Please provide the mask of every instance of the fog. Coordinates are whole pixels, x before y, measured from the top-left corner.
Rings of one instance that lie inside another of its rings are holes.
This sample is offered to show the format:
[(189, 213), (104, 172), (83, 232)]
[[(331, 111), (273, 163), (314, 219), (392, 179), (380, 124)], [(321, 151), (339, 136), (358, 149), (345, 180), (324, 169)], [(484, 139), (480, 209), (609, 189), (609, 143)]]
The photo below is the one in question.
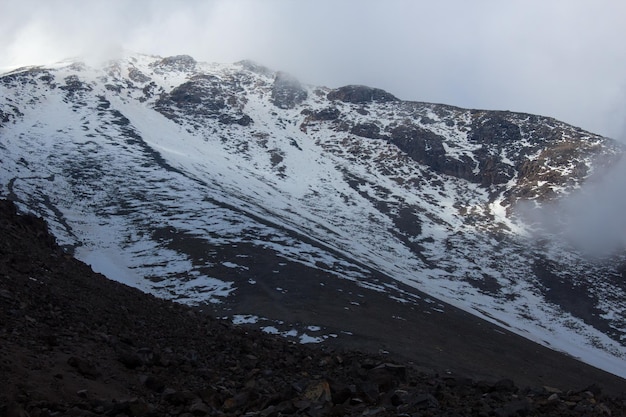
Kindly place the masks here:
[(622, 45), (626, 30), (623, 20), (626, 3), (618, 1), (558, 0), (545, 1), (457, 0), (426, 1), (322, 0), (234, 0), (214, 1), (118, 0), (96, 1), (60, 0), (24, 0), (17, 2), (0, 2), (0, 67), (41, 64), (77, 56), (96, 61), (116, 56), (123, 50), (160, 55), (190, 54), (200, 61), (227, 62), (251, 59), (271, 68), (289, 72), (305, 83), (333, 87), (349, 84), (365, 84), (385, 89), (403, 99), (451, 104), (463, 107), (520, 111), (551, 116), (591, 131), (613, 137), (622, 137), (626, 111), (626, 49)]
[(592, 259), (599, 259), (626, 254), (626, 157), (622, 157), (618, 162), (611, 166), (596, 171), (581, 187), (566, 198), (550, 203), (545, 203), (539, 206), (532, 204), (520, 204), (517, 208), (518, 213), (534, 224), (535, 231), (532, 237), (538, 240), (543, 239), (555, 234), (564, 237), (566, 242), (586, 256)]

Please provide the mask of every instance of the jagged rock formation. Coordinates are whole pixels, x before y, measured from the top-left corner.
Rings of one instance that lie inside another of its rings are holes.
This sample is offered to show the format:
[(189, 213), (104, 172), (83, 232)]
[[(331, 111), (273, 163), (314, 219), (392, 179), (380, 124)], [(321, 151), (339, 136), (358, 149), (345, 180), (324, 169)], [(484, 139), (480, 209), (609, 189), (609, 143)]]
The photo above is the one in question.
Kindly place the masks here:
[[(452, 304), (496, 324), (624, 376), (626, 316), (623, 248), (600, 262), (581, 252), (556, 228), (533, 240), (533, 218), (519, 207), (545, 207), (577, 192), (595, 174), (617, 163), (625, 151), (618, 143), (546, 117), (525, 114), (462, 109), (452, 106), (402, 101), (382, 90), (357, 85), (332, 89), (302, 85), (291, 77), (247, 61), (231, 65), (204, 64), (184, 55), (166, 58), (132, 55), (95, 69), (76, 62), (49, 67), (27, 67), (0, 76), (0, 194), (16, 201), (21, 209), (38, 213), (48, 221), (64, 248), (111, 277), (162, 297), (198, 305), (234, 320), (254, 321), (257, 327), (302, 341), (329, 342), (335, 339), (378, 340), (372, 329), (336, 319), (361, 315), (389, 324), (413, 314), (447, 314)], [(328, 297), (341, 301), (342, 309), (326, 305)], [(367, 300), (377, 299), (376, 315)]]

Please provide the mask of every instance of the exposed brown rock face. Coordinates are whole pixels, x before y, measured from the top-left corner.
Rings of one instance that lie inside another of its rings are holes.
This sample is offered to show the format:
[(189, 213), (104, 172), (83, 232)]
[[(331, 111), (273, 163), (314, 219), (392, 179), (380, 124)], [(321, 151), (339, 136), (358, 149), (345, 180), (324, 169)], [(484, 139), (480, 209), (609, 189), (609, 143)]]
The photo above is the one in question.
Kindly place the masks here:
[(484, 382), (452, 374), (439, 375), (407, 364), (392, 362), (390, 358), (359, 353), (307, 348), (218, 321), (191, 308), (157, 299), (93, 273), (88, 266), (64, 254), (56, 245), (42, 220), (32, 216), (17, 216), (14, 204), (3, 200), (0, 204), (0, 349), (0, 415), (13, 416), (165, 416), (241, 415), (262, 416), (299, 415), (315, 416), (332, 415), (508, 416), (525, 415), (578, 416), (618, 416), (625, 411), (625, 397), (607, 396), (595, 385), (576, 391), (547, 387), (521, 389), (510, 380)]

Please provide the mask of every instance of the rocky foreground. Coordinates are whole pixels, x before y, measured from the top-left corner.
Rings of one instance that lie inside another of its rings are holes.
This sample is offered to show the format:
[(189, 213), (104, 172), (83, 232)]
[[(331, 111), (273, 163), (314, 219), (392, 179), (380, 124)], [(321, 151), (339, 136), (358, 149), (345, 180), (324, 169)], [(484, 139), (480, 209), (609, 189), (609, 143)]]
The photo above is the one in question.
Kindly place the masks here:
[(234, 327), (188, 307), (161, 300), (109, 280), (60, 250), (41, 219), (17, 215), (15, 206), (6, 200), (0, 203), (0, 416), (23, 416), (238, 416), (325, 415), (348, 416), (620, 416), (626, 412), (626, 396), (607, 379), (607, 385), (593, 384), (581, 390), (568, 387), (518, 387), (512, 379), (481, 381), (451, 373), (438, 374), (407, 363), (394, 362), (391, 357), (325, 348), (311, 349), (247, 329)]

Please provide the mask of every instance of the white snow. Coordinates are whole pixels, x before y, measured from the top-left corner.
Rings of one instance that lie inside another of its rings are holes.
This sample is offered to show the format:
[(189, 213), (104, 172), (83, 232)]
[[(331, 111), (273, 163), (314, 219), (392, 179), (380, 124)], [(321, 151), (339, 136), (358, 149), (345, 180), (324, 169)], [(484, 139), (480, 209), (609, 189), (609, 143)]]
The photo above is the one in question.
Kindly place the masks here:
[(236, 325), (247, 324), (252, 324), (257, 323), (260, 319), (260, 317), (253, 315), (233, 315), (232, 319), (232, 323)]

